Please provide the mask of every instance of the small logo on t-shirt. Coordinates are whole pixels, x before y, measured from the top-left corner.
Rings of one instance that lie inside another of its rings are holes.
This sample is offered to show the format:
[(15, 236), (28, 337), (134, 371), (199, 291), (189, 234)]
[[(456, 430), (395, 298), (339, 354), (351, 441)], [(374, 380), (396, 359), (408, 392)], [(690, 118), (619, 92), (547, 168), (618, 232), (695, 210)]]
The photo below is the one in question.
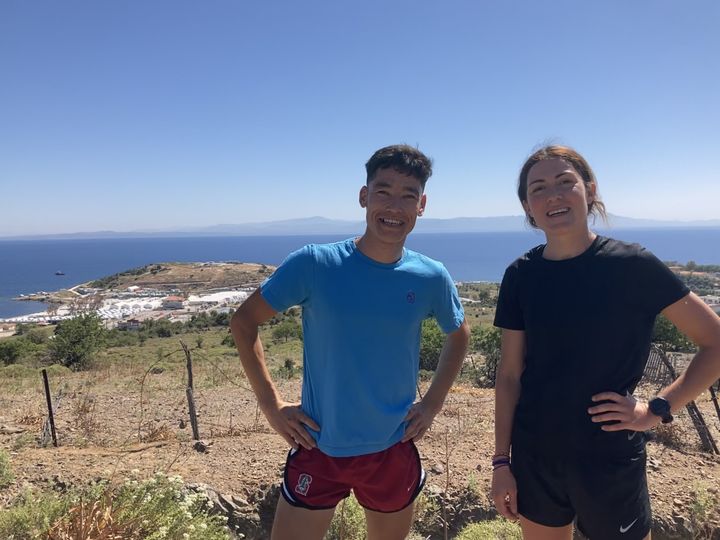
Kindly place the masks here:
[(407, 301), (408, 303), (413, 304), (415, 303), (415, 294), (413, 291), (409, 291), (406, 296)]
[(308, 493), (310, 485), (312, 481), (312, 477), (309, 474), (303, 473), (299, 476), (297, 485), (295, 491), (300, 494), (305, 496)]

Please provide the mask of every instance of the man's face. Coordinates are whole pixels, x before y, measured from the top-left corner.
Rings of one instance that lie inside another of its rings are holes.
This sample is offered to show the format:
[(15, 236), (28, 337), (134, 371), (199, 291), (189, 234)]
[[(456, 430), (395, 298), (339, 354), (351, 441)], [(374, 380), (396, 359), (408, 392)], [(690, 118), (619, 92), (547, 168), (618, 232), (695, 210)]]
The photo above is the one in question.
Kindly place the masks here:
[(361, 207), (366, 208), (367, 231), (374, 239), (384, 243), (404, 243), (405, 239), (415, 226), (417, 217), (422, 215), (424, 211), (426, 200), (421, 183), (416, 177), (407, 175), (389, 167), (377, 171), (367, 186), (362, 187), (359, 198)]

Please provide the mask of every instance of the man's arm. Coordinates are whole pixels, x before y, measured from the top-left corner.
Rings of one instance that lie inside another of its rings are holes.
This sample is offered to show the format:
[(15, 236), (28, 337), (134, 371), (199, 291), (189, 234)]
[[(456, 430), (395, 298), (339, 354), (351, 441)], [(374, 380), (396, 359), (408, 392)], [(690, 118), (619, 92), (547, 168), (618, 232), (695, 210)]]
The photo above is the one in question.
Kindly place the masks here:
[(468, 346), (470, 331), (467, 324), (464, 320), (459, 328), (447, 335), (431, 385), (421, 400), (412, 406), (404, 420), (408, 423), (403, 438), (403, 442), (410, 440), (418, 441), (430, 427), (434, 418), (440, 411), (451, 386), (462, 366)]
[(272, 380), (265, 361), (263, 347), (259, 335), (259, 326), (268, 321), (276, 312), (262, 296), (258, 289), (241, 305), (231, 318), (230, 327), (245, 373), (254, 391), (260, 407), (271, 426), (296, 450), (299, 444), (308, 449), (315, 447), (316, 443), (304, 427), (306, 425), (319, 432), (319, 426), (303, 412), (299, 405), (283, 401)]
[[(685, 371), (676, 380), (658, 394), (668, 400), (674, 412), (682, 408), (720, 378), (720, 318), (700, 299), (693, 292), (667, 307), (661, 313), (698, 346), (698, 351)], [(601, 426), (604, 431), (632, 430), (643, 431), (660, 424), (661, 418), (650, 413), (647, 403), (636, 400), (633, 396), (624, 396), (611, 392), (603, 392), (592, 397), (594, 401), (610, 400), (611, 402), (589, 408), (594, 422), (602, 422), (614, 420), (619, 423)]]

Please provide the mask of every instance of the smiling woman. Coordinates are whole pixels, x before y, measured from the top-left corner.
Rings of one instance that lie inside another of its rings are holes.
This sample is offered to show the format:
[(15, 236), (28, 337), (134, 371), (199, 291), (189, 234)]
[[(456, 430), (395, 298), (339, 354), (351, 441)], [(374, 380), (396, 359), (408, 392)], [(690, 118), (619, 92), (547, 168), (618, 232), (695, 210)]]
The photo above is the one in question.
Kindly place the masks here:
[[(588, 218), (593, 213), (605, 218), (605, 208), (598, 195), (597, 180), (584, 158), (570, 147), (548, 146), (533, 154), (521, 168), (517, 193), (531, 225), (545, 233), (546, 243), (530, 250), (507, 268), (501, 286), (494, 324), (502, 329), (502, 359), (498, 367), (496, 387), (496, 454), (493, 460), (493, 499), (499, 511), (507, 517), (520, 519), (525, 539), (571, 539), (573, 519), (588, 538), (639, 540), (647, 537), (652, 522), (645, 472), (644, 430), (672, 419), (671, 412), (680, 409), (720, 376), (720, 319), (661, 262), (643, 247), (600, 236), (589, 229)], [(685, 373), (648, 404), (635, 399), (632, 395), (646, 364), (654, 320), (660, 312), (700, 347)]]
[[(556, 190), (563, 193), (577, 191), (584, 187), (587, 214), (600, 216), (604, 221), (608, 220), (604, 204), (600, 199), (595, 175), (589, 164), (580, 154), (569, 148), (560, 146), (549, 146), (534, 153), (525, 163), (520, 173), (517, 192), (531, 226), (539, 229), (529, 203), (533, 201), (540, 203), (548, 197), (548, 190), (551, 200)], [(578, 186), (578, 182), (582, 182), (582, 186)]]

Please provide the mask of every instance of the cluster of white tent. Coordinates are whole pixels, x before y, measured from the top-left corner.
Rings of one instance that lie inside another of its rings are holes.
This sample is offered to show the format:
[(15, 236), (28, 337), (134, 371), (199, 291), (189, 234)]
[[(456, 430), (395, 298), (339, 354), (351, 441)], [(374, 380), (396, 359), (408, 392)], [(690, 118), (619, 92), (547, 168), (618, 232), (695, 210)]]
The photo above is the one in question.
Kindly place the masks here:
[[(163, 308), (163, 299), (155, 295), (149, 296), (138, 295), (130, 297), (120, 297), (106, 298), (96, 312), (103, 320), (120, 320), (137, 315), (143, 312), (159, 310)], [(230, 290), (216, 292), (204, 295), (191, 295), (186, 302), (187, 306), (213, 305), (218, 307), (222, 306), (239, 305), (250, 293), (245, 291)], [(60, 307), (53, 316), (46, 312), (35, 313), (7, 319), (8, 322), (23, 323), (34, 323), (71, 318), (73, 315), (67, 307)]]

